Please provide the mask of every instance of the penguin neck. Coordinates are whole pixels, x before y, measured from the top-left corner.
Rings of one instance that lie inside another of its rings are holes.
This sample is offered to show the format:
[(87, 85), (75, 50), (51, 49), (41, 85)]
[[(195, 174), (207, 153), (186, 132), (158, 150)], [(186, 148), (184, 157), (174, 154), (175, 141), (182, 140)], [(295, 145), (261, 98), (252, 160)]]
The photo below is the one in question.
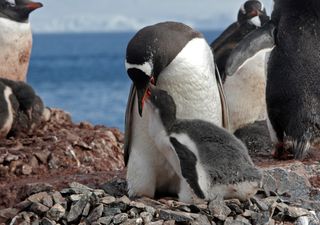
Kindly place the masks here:
[(219, 127), (222, 124), (220, 99), (215, 76), (212, 51), (204, 38), (195, 38), (190, 41), (187, 44), (167, 67), (162, 71), (158, 77), (156, 87), (166, 91), (172, 96), (177, 108), (176, 117), (180, 119), (200, 119), (217, 124)]

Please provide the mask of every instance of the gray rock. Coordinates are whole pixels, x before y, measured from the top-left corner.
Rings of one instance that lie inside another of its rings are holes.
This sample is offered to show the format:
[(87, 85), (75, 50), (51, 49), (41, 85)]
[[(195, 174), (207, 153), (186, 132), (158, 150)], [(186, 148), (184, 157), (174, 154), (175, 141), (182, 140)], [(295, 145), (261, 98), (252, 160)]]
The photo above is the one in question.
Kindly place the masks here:
[(240, 215), (238, 215), (235, 219), (236, 222), (240, 222), (245, 225), (251, 225), (250, 221), (242, 216)]
[(93, 191), (93, 189), (85, 185), (81, 184), (77, 182), (71, 182), (73, 183), (69, 183), (69, 187), (71, 188), (78, 189), (83, 189), (89, 191)]
[(129, 219), (127, 220), (123, 223), (120, 225), (142, 225), (143, 223), (143, 222), (142, 218), (136, 218), (134, 219)]
[(112, 219), (112, 217), (101, 217), (96, 221), (99, 223), (103, 225), (109, 225), (111, 223)]
[(170, 210), (160, 209), (159, 212), (159, 219), (165, 220), (175, 220), (177, 222), (188, 222), (193, 220), (193, 218), (188, 214), (190, 213), (179, 212)]
[(199, 215), (195, 220), (190, 222), (190, 225), (211, 225), (211, 224), (207, 216), (203, 215)]
[(148, 223), (147, 225), (163, 225), (164, 223), (164, 221), (163, 220), (159, 220), (157, 221)]
[(93, 191), (94, 195), (95, 195), (99, 197), (101, 197), (105, 195), (105, 194), (104, 190), (100, 189), (96, 189)]
[(138, 216), (139, 215), (141, 210), (140, 210), (136, 208), (131, 208), (128, 212), (128, 214), (130, 218), (134, 218)]
[(132, 201), (131, 203), (130, 201), (130, 206), (133, 207), (140, 209), (143, 209), (141, 210), (145, 209), (146, 205), (144, 203), (140, 202)]
[(124, 195), (125, 196), (121, 196), (123, 197), (117, 199), (116, 201), (119, 202), (121, 202), (127, 205), (129, 205), (131, 201), (128, 197)]
[(32, 173), (32, 169), (33, 169), (30, 165), (24, 164), (23, 166), (22, 164), (21, 171), (23, 175), (30, 175)]
[(237, 199), (233, 199), (229, 200), (225, 200), (225, 203), (227, 207), (231, 209), (231, 214), (234, 216), (238, 214), (242, 214), (243, 212), (243, 210), (242, 210), (240, 201)]
[(170, 221), (165, 221), (163, 225), (175, 225), (175, 221), (173, 220), (168, 220)]
[(270, 218), (271, 220), (269, 213), (270, 212), (265, 211), (263, 212), (255, 212), (251, 215), (251, 219), (253, 223), (254, 224), (265, 225), (269, 225), (270, 223)]
[(128, 219), (128, 215), (125, 213), (121, 213), (119, 214), (114, 216), (113, 221), (114, 224), (120, 224), (124, 222)]
[(6, 208), (8, 209), (4, 209), (0, 210), (0, 222), (1, 220), (5, 220), (5, 221), (9, 219), (11, 219), (16, 215), (18, 214), (19, 210), (15, 208)]
[(67, 217), (67, 221), (70, 222), (74, 221), (75, 220), (82, 214), (83, 210), (85, 207), (87, 203), (90, 196), (89, 194), (84, 194), (79, 201), (73, 204), (72, 205)]
[(288, 216), (295, 219), (302, 216), (306, 216), (310, 215), (310, 212), (308, 210), (301, 208), (289, 206), (284, 203), (278, 203), (276, 207), (279, 211), (283, 213), (284, 216)]
[(121, 212), (120, 208), (116, 208), (104, 207), (103, 214), (103, 216), (108, 216), (106, 217), (111, 216), (113, 216), (117, 214), (120, 214)]
[(26, 199), (26, 200), (23, 201), (15, 205), (15, 208), (19, 209), (19, 211), (22, 211), (29, 207), (32, 203), (31, 201), (30, 203), (30, 201)]
[(253, 203), (257, 205), (259, 209), (263, 211), (267, 211), (269, 208), (267, 204), (266, 204), (262, 201), (256, 197), (252, 197), (251, 200)]
[(54, 204), (61, 204), (65, 209), (66, 207), (66, 202), (65, 197), (64, 199), (60, 192), (56, 191), (52, 193), (52, 197)]
[(153, 218), (153, 217), (150, 213), (146, 212), (141, 212), (140, 215), (143, 220), (144, 223), (147, 224), (151, 222)]
[(100, 199), (100, 203), (105, 204), (107, 205), (115, 202), (116, 200), (116, 198), (112, 196), (108, 196), (104, 197)]
[(230, 208), (228, 207), (227, 206), (224, 201), (220, 200), (214, 200), (210, 202), (208, 208), (212, 215), (220, 220), (225, 221), (228, 216), (231, 212)]
[(155, 215), (156, 211), (156, 209), (155, 208), (150, 206), (146, 206), (145, 209), (145, 211), (149, 213), (153, 216)]
[(44, 205), (50, 208), (53, 206), (53, 200), (51, 196), (49, 195), (45, 196), (44, 197), (42, 200), (43, 205)]
[(56, 222), (53, 221), (45, 217), (41, 220), (41, 225), (56, 225)]
[(104, 184), (103, 184), (101, 188), (107, 193), (113, 196), (115, 196), (119, 197), (125, 195), (126, 195), (127, 191), (127, 185), (125, 179), (120, 179), (116, 178), (118, 179), (114, 179)]
[(300, 175), (295, 172), (289, 171), (284, 168), (275, 168), (264, 171), (263, 187), (267, 194), (271, 192), (277, 193), (280, 195), (289, 195), (291, 200), (302, 199), (308, 199), (311, 188), (310, 183), (306, 177)]
[(91, 223), (98, 220), (102, 215), (103, 211), (103, 206), (104, 205), (100, 204), (98, 206), (93, 209), (87, 218), (87, 220)]
[(42, 164), (46, 164), (48, 160), (49, 155), (50, 157), (51, 152), (47, 150), (45, 150), (43, 151), (34, 153), (34, 154), (37, 158)]
[(34, 202), (30, 207), (30, 211), (31, 211), (39, 215), (42, 215), (46, 213), (49, 209), (50, 208), (40, 203), (36, 202)]
[(73, 202), (78, 201), (80, 200), (83, 195), (84, 194), (73, 194), (69, 196), (68, 195), (68, 199)]
[(40, 192), (35, 194), (34, 194), (30, 196), (27, 198), (30, 202), (37, 203), (43, 203), (43, 199), (47, 198), (47, 199), (52, 197), (46, 192)]
[(83, 216), (86, 217), (88, 216), (90, 211), (91, 205), (89, 202), (87, 203), (86, 204), (86, 205), (82, 213)]
[(50, 219), (55, 221), (59, 221), (65, 214), (65, 209), (62, 205), (58, 204), (56, 204), (47, 212), (46, 216)]
[(295, 225), (318, 225), (320, 224), (320, 220), (319, 219), (314, 211), (311, 211), (309, 216), (302, 216), (297, 219), (295, 223)]

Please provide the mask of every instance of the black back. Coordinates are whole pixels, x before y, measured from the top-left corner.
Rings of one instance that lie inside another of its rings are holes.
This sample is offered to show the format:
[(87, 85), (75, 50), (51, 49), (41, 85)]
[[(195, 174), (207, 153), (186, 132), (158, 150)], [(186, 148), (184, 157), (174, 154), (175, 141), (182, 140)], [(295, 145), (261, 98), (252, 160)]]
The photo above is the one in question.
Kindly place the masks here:
[(19, 22), (28, 22), (29, 16), (30, 13), (38, 7), (42, 6), (43, 5), (39, 3), (35, 3), (39, 5), (35, 8), (27, 4), (29, 4), (33, 3), (32, 1), (28, 0), (14, 0), (15, 4), (12, 3), (6, 0), (0, 0), (0, 17), (6, 18)]
[[(223, 83), (226, 79), (225, 72), (227, 59), (232, 51), (243, 38), (252, 31), (259, 28), (248, 21), (255, 16), (256, 16), (255, 12), (258, 10), (260, 14), (259, 17), (261, 21), (261, 25), (262, 25), (269, 21), (269, 17), (267, 15), (266, 11), (262, 6), (261, 2), (256, 0), (250, 0), (245, 2), (243, 6), (245, 8), (239, 10), (238, 17), (238, 21), (232, 24), (215, 40), (210, 45), (214, 53), (214, 58), (220, 72)], [(243, 9), (246, 11), (244, 13)]]
[(294, 1), (286, 0), (276, 0), (272, 20), (277, 25), (275, 40), (276, 45), (271, 54), (268, 66), (268, 73), (266, 95), (268, 114), (272, 124), (277, 133), (278, 139), (282, 142), (284, 133), (292, 137), (296, 140), (301, 139), (307, 132), (313, 137), (317, 136), (320, 137), (320, 69), (320, 34), (320, 3), (316, 0), (298, 0)]
[[(126, 54), (126, 59), (128, 63), (141, 65), (147, 62), (151, 61), (154, 67), (152, 73), (152, 74), (156, 80), (163, 69), (171, 63), (171, 62), (190, 40), (197, 37), (202, 37), (202, 34), (193, 30), (193, 29), (184, 24), (175, 22), (164, 22), (149, 26), (145, 27), (138, 32), (136, 34), (130, 41), (127, 47)], [(141, 75), (136, 76), (129, 73), (142, 72), (136, 70), (128, 71), (129, 76), (141, 77)], [(149, 76), (151, 74), (146, 74)]]

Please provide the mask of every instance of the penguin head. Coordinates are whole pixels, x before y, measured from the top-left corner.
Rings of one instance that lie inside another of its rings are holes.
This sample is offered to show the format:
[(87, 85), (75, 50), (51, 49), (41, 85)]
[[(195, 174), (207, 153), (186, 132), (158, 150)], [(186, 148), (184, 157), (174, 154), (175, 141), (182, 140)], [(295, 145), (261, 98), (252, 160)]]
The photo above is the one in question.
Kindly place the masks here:
[(202, 37), (201, 33), (195, 31), (187, 25), (176, 22), (164, 22), (149, 26), (148, 26), (138, 31), (128, 44), (126, 51), (126, 60), (125, 64), (127, 72), (137, 91), (138, 101), (138, 108), (140, 116), (142, 115), (143, 105), (147, 89), (150, 83), (157, 85), (157, 81), (162, 72), (172, 61), (190, 40), (197, 37)]
[(247, 0), (240, 8), (238, 14), (238, 20), (239, 24), (248, 23), (257, 27), (260, 27), (269, 21), (269, 17), (267, 15), (266, 10), (263, 4), (263, 3), (258, 0)]
[(36, 9), (37, 9), (43, 6), (42, 3), (37, 2), (33, 2), (29, 0), (0, 0), (0, 17), (4, 17), (18, 22), (28, 22), (29, 14)]
[(147, 93), (148, 97), (147, 99), (147, 103), (151, 108), (153, 112), (157, 113), (160, 117), (164, 126), (168, 129), (173, 123), (176, 119), (176, 105), (172, 97), (166, 91), (156, 88), (155, 87), (151, 85), (148, 92)]

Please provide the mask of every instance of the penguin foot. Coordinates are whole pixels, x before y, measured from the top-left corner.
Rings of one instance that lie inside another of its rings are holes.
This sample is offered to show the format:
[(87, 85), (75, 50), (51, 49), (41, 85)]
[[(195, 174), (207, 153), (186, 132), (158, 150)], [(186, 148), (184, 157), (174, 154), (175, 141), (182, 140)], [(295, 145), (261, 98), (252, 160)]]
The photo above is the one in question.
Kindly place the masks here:
[(275, 146), (273, 150), (272, 149), (272, 154), (273, 158), (281, 160), (286, 160), (293, 159), (294, 157), (292, 150), (293, 149), (289, 147), (283, 142), (278, 142)]

